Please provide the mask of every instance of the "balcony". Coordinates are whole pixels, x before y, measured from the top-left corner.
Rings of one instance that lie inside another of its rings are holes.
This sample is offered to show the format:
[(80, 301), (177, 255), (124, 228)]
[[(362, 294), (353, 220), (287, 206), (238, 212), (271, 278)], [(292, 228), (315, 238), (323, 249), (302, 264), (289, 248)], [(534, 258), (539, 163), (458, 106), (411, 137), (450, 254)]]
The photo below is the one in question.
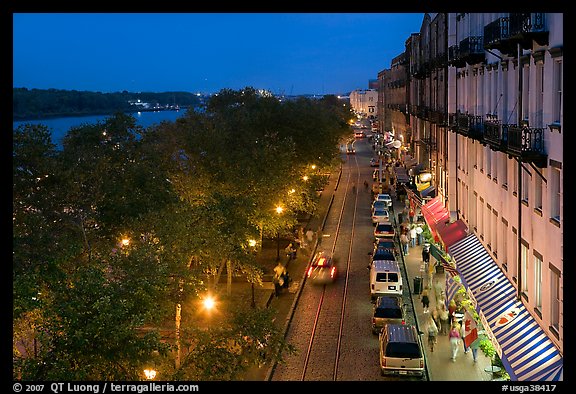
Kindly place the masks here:
[(490, 23), (484, 27), (484, 49), (495, 49), (500, 51), (500, 52), (509, 56), (514, 54), (517, 49), (514, 42), (509, 39), (509, 17), (501, 17)]
[(499, 120), (494, 118), (490, 118), (485, 120), (484, 125), (484, 139), (493, 149), (497, 150), (501, 150), (501, 125)]
[(484, 141), (484, 122), (482, 116), (478, 115), (469, 115), (469, 122), (468, 137), (469, 137), (483, 143)]
[(451, 66), (459, 68), (465, 67), (466, 63), (460, 56), (460, 51), (458, 45), (453, 45), (448, 48), (448, 64)]
[(483, 44), (483, 36), (470, 36), (461, 41), (459, 45), (459, 55), (460, 59), (464, 61), (470, 65), (474, 65), (485, 61), (485, 54)]
[(538, 167), (542, 168), (547, 167), (547, 156), (544, 150), (544, 128), (532, 128), (527, 125), (510, 125), (508, 129), (508, 145), (507, 152), (512, 155), (520, 158), (524, 162), (532, 162)]
[(546, 46), (549, 42), (549, 33), (545, 25), (545, 13), (510, 13), (509, 20), (509, 38), (516, 43), (519, 43), (523, 49), (532, 49), (532, 40), (536, 41), (541, 46)]

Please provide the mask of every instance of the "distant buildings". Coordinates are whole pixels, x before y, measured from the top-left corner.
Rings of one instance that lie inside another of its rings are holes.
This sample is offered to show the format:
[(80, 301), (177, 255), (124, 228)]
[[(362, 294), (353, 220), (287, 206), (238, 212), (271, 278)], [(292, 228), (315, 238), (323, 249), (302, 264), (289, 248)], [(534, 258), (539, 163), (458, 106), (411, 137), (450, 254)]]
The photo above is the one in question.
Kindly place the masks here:
[(370, 118), (374, 118), (376, 115), (376, 107), (378, 99), (378, 94), (377, 90), (373, 89), (369, 89), (365, 90), (355, 90), (350, 93), (350, 104), (352, 108), (357, 114)]
[[(562, 379), (564, 331), (563, 306), (563, 132), (563, 13), (437, 13), (425, 14), (420, 31), (406, 38), (405, 51), (392, 60), (390, 67), (378, 72), (377, 113), (381, 131), (393, 131), (402, 136), (411, 153), (424, 168), (430, 170), (439, 201), (450, 214), (450, 222), (462, 221), (468, 229), (467, 246), (446, 245), (446, 250), (458, 256), (455, 260), (490, 337), (513, 380)], [(515, 322), (498, 327), (494, 319), (509, 310)], [(358, 99), (358, 108), (364, 109), (366, 100)]]

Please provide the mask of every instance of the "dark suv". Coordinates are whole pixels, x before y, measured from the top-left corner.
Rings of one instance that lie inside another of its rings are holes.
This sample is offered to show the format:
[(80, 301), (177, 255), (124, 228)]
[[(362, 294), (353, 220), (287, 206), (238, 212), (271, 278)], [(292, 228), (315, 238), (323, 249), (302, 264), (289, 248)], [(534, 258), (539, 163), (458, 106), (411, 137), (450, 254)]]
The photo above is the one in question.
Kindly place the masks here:
[(378, 297), (374, 306), (372, 321), (372, 330), (373, 334), (378, 334), (386, 324), (396, 324), (405, 325), (405, 312), (401, 297), (395, 296), (389, 296), (387, 295)]

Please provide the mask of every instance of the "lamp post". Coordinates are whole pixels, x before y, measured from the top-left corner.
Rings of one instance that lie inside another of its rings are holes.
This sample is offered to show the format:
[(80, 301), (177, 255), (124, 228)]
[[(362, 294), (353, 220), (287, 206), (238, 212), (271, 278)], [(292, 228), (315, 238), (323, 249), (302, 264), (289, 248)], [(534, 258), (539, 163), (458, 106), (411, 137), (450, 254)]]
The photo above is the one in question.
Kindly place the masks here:
[[(280, 259), (280, 242), (279, 229), (277, 229), (277, 256), (276, 261), (279, 261)], [(276, 209), (277, 214), (279, 215), (283, 212), (283, 208), (281, 206), (277, 206)]]

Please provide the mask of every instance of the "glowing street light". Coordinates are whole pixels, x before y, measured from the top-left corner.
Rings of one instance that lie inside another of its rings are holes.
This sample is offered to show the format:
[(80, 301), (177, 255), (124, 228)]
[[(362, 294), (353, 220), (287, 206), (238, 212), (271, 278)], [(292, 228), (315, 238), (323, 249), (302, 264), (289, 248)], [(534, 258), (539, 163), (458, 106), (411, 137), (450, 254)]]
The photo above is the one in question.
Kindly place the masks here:
[(301, 178), (305, 181), (306, 181), (310, 178), (306, 175), (305, 175)]
[(130, 243), (130, 239), (126, 238), (123, 238), (121, 241), (121, 245), (124, 246), (128, 246)]
[(214, 309), (216, 302), (214, 297), (210, 295), (208, 295), (202, 300), (202, 304), (205, 309), (209, 311), (213, 309)]
[[(279, 261), (280, 259), (280, 243), (279, 230), (277, 230), (277, 256), (276, 261)], [(282, 206), (278, 205), (276, 208), (276, 213), (279, 215), (281, 215), (283, 211), (284, 210)]]
[(249, 239), (251, 240), (248, 240), (248, 243), (250, 247), (255, 247), (257, 243), (257, 241), (253, 239)]
[(153, 369), (145, 369), (144, 372), (146, 379), (151, 380), (152, 380), (156, 377), (157, 373), (157, 371)]

